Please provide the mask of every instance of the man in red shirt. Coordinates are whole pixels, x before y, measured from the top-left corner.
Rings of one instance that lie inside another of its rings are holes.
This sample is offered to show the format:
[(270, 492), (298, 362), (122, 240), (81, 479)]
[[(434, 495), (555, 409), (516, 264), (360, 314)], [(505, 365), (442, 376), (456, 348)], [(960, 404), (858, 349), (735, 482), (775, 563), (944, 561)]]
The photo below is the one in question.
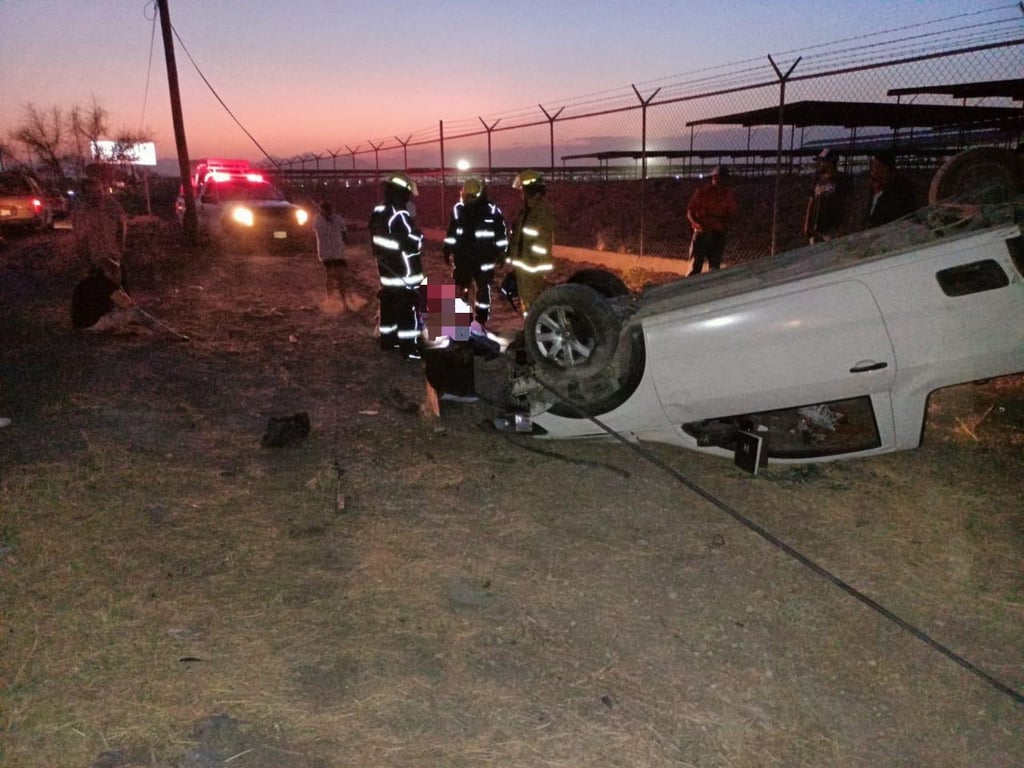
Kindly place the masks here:
[(694, 230), (690, 248), (690, 256), (693, 262), (689, 277), (698, 274), (703, 270), (705, 259), (708, 263), (709, 270), (716, 270), (720, 268), (725, 245), (725, 232), (737, 212), (737, 203), (734, 193), (725, 180), (729, 177), (729, 168), (719, 165), (712, 170), (710, 184), (698, 188), (689, 203), (687, 210), (687, 218)]

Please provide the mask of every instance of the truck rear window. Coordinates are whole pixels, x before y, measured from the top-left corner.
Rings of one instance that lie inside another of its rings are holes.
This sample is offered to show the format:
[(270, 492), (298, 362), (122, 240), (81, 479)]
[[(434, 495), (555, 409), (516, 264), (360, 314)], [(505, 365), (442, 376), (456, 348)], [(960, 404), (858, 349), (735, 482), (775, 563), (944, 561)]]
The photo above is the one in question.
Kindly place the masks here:
[(954, 297), (998, 289), (1009, 285), (1009, 280), (1003, 269), (996, 261), (990, 259), (956, 266), (937, 272), (936, 277), (943, 292), (948, 296)]

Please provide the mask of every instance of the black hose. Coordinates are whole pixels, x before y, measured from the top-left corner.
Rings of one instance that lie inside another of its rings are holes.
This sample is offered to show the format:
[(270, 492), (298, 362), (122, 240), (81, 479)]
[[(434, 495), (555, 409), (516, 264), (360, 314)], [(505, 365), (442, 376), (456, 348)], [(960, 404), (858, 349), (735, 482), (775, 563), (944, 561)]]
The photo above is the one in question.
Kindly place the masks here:
[(714, 495), (698, 485), (636, 443), (630, 441), (595, 417), (587, 415), (578, 404), (568, 399), (554, 388), (534, 374), (534, 380), (581, 416), (588, 419), (606, 433), (631, 449), (689, 489), (797, 561), (929, 646), (1002, 693), (1010, 697), (1018, 704), (1024, 704), (1024, 695), (1005, 684), (942, 644), (798, 551)]

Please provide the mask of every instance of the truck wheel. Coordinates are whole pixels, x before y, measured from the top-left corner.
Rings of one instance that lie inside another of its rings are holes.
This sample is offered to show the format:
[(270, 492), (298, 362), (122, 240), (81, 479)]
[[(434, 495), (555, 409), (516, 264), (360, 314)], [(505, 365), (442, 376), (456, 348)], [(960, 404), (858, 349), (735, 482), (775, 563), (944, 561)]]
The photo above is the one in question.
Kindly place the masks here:
[(1022, 161), (1012, 150), (995, 147), (974, 147), (949, 158), (934, 174), (929, 190), (928, 203), (933, 205), (952, 199), (956, 202), (974, 204), (1007, 202), (1021, 189), (1020, 168)]
[(576, 419), (603, 415), (624, 404), (636, 390), (644, 374), (646, 362), (646, 350), (641, 327), (636, 327), (619, 339), (617, 350), (611, 362), (600, 372), (590, 378), (579, 380), (568, 380), (556, 390), (560, 398), (553, 403), (549, 410), (553, 415)]
[(530, 308), (525, 321), (524, 330), (527, 353), (533, 362), (546, 373), (571, 379), (587, 378), (602, 370), (615, 355), (620, 327), (614, 312), (602, 295), (586, 285), (567, 283), (550, 288), (539, 296)]

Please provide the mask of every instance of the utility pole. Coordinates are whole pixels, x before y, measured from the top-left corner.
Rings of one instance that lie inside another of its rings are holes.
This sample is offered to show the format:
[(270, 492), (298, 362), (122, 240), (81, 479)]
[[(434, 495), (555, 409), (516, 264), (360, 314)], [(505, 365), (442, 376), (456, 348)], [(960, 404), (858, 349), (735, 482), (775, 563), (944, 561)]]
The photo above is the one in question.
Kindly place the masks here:
[(157, 0), (166, 62), (174, 132), (185, 207), (183, 225), (187, 241), (195, 244), (198, 240), (198, 224), (194, 193), (190, 178), (191, 174), (190, 159), (188, 154), (174, 51), (171, 22), (169, 17), (168, 0)]

